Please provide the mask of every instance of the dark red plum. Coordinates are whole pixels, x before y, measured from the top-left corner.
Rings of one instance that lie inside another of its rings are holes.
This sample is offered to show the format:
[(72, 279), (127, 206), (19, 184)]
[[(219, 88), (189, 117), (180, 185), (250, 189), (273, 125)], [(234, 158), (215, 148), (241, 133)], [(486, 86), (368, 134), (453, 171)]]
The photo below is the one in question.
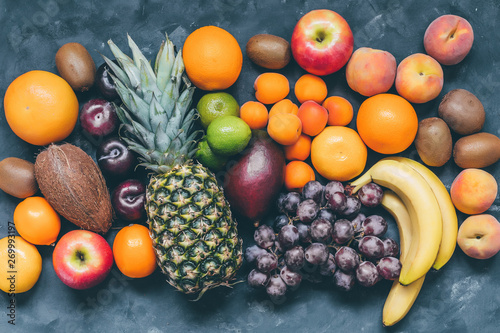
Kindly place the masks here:
[[(119, 98), (114, 81), (110, 75), (110, 73), (113, 74), (109, 67), (106, 63), (102, 63), (99, 67), (96, 72), (96, 76), (95, 80), (97, 88), (101, 94), (106, 100), (113, 101)], [(113, 62), (118, 63), (114, 59)]]
[(146, 187), (141, 181), (134, 179), (129, 179), (119, 184), (114, 190), (111, 198), (113, 207), (118, 217), (127, 221), (138, 221), (145, 218), (145, 202), (146, 198), (145, 195)]
[(96, 159), (99, 166), (105, 175), (114, 178), (122, 178), (130, 174), (136, 165), (136, 157), (133, 152), (128, 149), (126, 143), (117, 137), (111, 137), (102, 142), (98, 147), (96, 153)]
[(116, 130), (118, 123), (118, 119), (114, 105), (106, 100), (102, 99), (93, 99), (84, 104), (80, 112), (80, 122), (84, 131), (94, 137), (103, 137), (112, 133)]

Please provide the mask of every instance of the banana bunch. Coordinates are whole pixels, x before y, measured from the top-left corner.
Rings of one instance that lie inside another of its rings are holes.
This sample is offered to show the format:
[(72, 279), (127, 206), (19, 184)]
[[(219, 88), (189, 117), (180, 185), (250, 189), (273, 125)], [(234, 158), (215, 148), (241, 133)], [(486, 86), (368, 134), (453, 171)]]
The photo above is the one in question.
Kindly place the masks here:
[(394, 218), (397, 224), (400, 235), (401, 258), (402, 268), (399, 280), (394, 282), (385, 304), (383, 312), (383, 322), (385, 326), (393, 325), (403, 318), (412, 306), (422, 286), (427, 272), (432, 268), (438, 270), (446, 264), (452, 256), (455, 249), (458, 230), (458, 224), (456, 212), (447, 190), (438, 177), (430, 170), (418, 162), (402, 157), (388, 157), (378, 162), (363, 175), (350, 184), (354, 187), (353, 193), (357, 192), (362, 186), (372, 181), (391, 190), (385, 192), (382, 201), (382, 205)]

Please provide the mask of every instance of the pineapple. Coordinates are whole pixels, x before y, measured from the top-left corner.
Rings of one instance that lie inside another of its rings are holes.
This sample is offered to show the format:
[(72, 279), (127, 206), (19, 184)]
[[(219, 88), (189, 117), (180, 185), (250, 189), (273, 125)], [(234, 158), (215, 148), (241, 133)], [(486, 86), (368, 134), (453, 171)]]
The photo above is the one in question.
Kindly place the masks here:
[(206, 290), (222, 285), (229, 286), (242, 262), (242, 240), (238, 237), (237, 224), (232, 217), (229, 205), (213, 173), (200, 164), (192, 160), (201, 131), (193, 131), (194, 122), (198, 116), (196, 109), (189, 110), (192, 99), (194, 88), (185, 74), (181, 50), (176, 57), (173, 44), (167, 37), (161, 46), (153, 69), (129, 35), (128, 42), (133, 58), (128, 57), (110, 40), (108, 44), (119, 65), (104, 57), (105, 61), (114, 73), (113, 78), (123, 104), (117, 107), (117, 114), (122, 123), (121, 130), (124, 139), (131, 150), (139, 154), (143, 166), (153, 171), (146, 193), (146, 208), (150, 233), (155, 249), (158, 265), (167, 277), (167, 282), (184, 293), (198, 295), (199, 299)]

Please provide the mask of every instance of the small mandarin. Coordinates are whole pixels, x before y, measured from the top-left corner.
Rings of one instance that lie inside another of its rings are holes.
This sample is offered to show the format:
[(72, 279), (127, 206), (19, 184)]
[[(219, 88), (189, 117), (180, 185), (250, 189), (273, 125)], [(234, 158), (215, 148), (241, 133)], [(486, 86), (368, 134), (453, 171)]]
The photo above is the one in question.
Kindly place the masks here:
[(333, 126), (345, 126), (349, 125), (353, 118), (353, 108), (351, 103), (346, 99), (342, 97), (338, 96), (330, 96), (323, 102), (322, 106), (326, 108), (328, 112), (328, 125)]
[(300, 103), (310, 100), (314, 101), (318, 103), (322, 103), (325, 98), (327, 97), (328, 91), (325, 81), (319, 77), (311, 74), (305, 74), (298, 79), (295, 85), (294, 90), (295, 94), (297, 98)]
[(267, 109), (265, 105), (259, 102), (249, 101), (241, 106), (240, 111), (240, 118), (246, 122), (252, 130), (256, 130), (265, 128), (268, 122), (268, 113)]
[(258, 76), (254, 83), (255, 95), (258, 101), (264, 104), (273, 104), (283, 99), (288, 95), (290, 90), (289, 83), (288, 79), (284, 75), (277, 73), (264, 73)]
[(313, 169), (306, 163), (302, 161), (291, 161), (286, 165), (285, 172), (285, 186), (288, 191), (296, 191), (301, 192), (303, 187), (307, 182), (315, 180), (315, 174)]
[(294, 160), (299, 160), (303, 161), (308, 158), (310, 154), (311, 144), (311, 138), (305, 134), (301, 134), (299, 138), (296, 143), (292, 144), (293, 145), (284, 146), (285, 155), (286, 159), (291, 161)]

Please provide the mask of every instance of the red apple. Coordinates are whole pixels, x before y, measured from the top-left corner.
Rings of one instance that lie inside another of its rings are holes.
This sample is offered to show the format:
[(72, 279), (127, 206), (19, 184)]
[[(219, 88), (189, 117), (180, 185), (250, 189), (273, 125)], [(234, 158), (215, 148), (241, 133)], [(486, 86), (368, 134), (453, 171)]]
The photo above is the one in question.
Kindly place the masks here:
[(90, 288), (95, 286), (104, 280), (111, 270), (113, 263), (113, 254), (111, 248), (105, 239), (96, 233), (84, 230), (75, 230), (67, 233), (60, 239), (55, 248), (53, 254), (53, 265), (56, 273), (63, 283), (72, 288), (81, 290)]
[(323, 9), (321, 10), (313, 10), (306, 14), (299, 20), (294, 29), (291, 40), (291, 48), (293, 56), (297, 63), (304, 69), (312, 74), (324, 76), (336, 72), (346, 64), (352, 54), (354, 40), (352, 32), (348, 24), (342, 16), (335, 12), (330, 10)]

